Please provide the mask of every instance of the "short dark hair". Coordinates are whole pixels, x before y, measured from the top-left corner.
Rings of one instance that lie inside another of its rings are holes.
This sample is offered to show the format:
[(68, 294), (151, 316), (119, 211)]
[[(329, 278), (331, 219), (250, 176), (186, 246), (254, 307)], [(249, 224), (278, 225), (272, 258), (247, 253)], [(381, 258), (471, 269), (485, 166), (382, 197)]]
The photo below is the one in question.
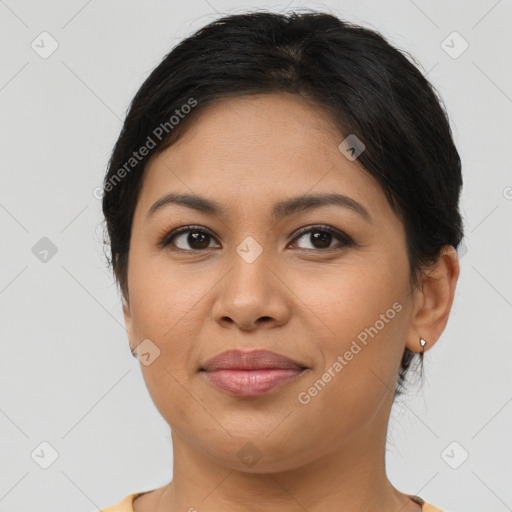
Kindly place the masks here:
[[(365, 150), (356, 158), (362, 168), (376, 178), (394, 211), (405, 224), (411, 289), (420, 285), (423, 272), (437, 261), (443, 246), (450, 245), (457, 248), (464, 235), (458, 203), (462, 184), (461, 161), (453, 140), (444, 104), (434, 88), (407, 56), (416, 62), (410, 54), (392, 46), (376, 31), (344, 21), (329, 13), (315, 12), (289, 12), (285, 14), (256, 11), (243, 14), (229, 15), (213, 21), (182, 41), (169, 52), (144, 82), (131, 102), (119, 137), (112, 152), (104, 182), (103, 211), (106, 221), (105, 244), (110, 246), (109, 264), (124, 296), (128, 293), (127, 272), (132, 221), (146, 166), (150, 159), (175, 142), (204, 107), (229, 97), (286, 92), (300, 95), (330, 116), (344, 135), (353, 134), (365, 144)], [(404, 348), (395, 396), (401, 394), (407, 371), (416, 353)], [(418, 355), (423, 365), (423, 352)], [(138, 153), (144, 147), (152, 149)]]

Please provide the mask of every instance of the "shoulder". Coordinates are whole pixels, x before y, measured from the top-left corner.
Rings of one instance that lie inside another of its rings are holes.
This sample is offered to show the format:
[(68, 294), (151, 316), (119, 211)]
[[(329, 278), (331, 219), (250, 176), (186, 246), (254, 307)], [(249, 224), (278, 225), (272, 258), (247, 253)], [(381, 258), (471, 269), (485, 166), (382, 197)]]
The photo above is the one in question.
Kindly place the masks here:
[(422, 512), (446, 512), (448, 511), (444, 511), (428, 503), (424, 502), (422, 508)]
[(421, 512), (447, 512), (449, 511), (444, 511), (438, 508), (431, 504), (427, 503), (424, 499), (419, 496), (412, 494), (404, 494), (408, 497), (413, 501), (421, 505)]
[(136, 493), (132, 493), (125, 497), (120, 501), (116, 504), (109, 507), (101, 510), (100, 512), (133, 512), (133, 501), (139, 496), (146, 492), (138, 492)]
[[(143, 492), (138, 492), (130, 494), (122, 499), (119, 503), (109, 507), (101, 510), (100, 512), (134, 512), (133, 505), (134, 500), (140, 496), (149, 492), (145, 491)], [(423, 501), (422, 508), (422, 512), (447, 512), (449, 511), (444, 511), (422, 500)]]

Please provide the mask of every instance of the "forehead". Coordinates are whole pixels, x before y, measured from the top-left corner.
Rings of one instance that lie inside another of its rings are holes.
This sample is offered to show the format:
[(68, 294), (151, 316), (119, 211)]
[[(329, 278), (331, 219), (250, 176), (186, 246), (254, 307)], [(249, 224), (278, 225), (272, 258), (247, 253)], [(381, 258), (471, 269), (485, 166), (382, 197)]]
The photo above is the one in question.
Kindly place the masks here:
[[(265, 156), (267, 161), (273, 158), (279, 158), (284, 155), (289, 159), (293, 159), (297, 154), (307, 158), (314, 158), (316, 153), (332, 149), (332, 144), (339, 140), (342, 135), (336, 126), (331, 114), (323, 107), (296, 94), (286, 93), (274, 93), (226, 98), (204, 107), (195, 120), (188, 125), (184, 135), (173, 147), (176, 157), (180, 152), (181, 146), (207, 145), (213, 156), (232, 160), (236, 158), (240, 161), (253, 157), (261, 158)], [(178, 156), (192, 156), (196, 158), (202, 155), (196, 154), (192, 155), (185, 150)], [(228, 155), (225, 151), (226, 148), (232, 149)], [(213, 146), (219, 147), (217, 152)]]
[(140, 199), (141, 207), (146, 210), (166, 192), (191, 193), (208, 197), (214, 196), (218, 202), (250, 205), (253, 212), (256, 203), (276, 202), (284, 197), (317, 192), (337, 192), (349, 195), (372, 210), (389, 207), (383, 193), (375, 179), (356, 161), (351, 161), (340, 152), (339, 145), (348, 134), (342, 134), (327, 111), (295, 94), (284, 93), (227, 98), (204, 108), (188, 126), (180, 139), (149, 162)]

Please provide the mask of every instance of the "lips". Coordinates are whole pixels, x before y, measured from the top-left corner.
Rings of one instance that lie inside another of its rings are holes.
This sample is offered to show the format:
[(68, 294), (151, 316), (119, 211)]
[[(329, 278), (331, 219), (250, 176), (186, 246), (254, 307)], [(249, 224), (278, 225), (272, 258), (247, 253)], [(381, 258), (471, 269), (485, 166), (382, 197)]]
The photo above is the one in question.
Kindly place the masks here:
[(263, 395), (296, 379), (306, 372), (308, 368), (300, 363), (282, 355), (263, 350), (257, 350), (249, 352), (245, 352), (238, 350), (230, 350), (212, 358), (204, 363), (200, 370), (207, 378), (209, 382), (221, 390), (235, 396), (243, 398), (256, 397)]
[(264, 350), (255, 350), (247, 352), (239, 350), (229, 350), (206, 361), (200, 369), (209, 372), (220, 370), (255, 370), (278, 369), (290, 369), (301, 370), (308, 367), (285, 356), (272, 352)]

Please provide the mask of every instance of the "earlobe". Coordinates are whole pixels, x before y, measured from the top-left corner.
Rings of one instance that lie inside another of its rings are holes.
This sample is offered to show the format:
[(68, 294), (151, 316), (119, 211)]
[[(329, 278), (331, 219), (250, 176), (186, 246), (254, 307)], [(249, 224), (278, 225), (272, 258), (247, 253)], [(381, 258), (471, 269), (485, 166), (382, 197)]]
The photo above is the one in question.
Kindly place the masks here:
[(428, 350), (435, 344), (446, 327), (453, 302), (456, 286), (460, 271), (457, 253), (453, 246), (446, 246), (442, 250), (435, 268), (426, 273), (421, 290), (417, 290), (416, 299), (417, 304), (414, 311), (409, 335), (406, 344), (409, 350), (420, 353)]

